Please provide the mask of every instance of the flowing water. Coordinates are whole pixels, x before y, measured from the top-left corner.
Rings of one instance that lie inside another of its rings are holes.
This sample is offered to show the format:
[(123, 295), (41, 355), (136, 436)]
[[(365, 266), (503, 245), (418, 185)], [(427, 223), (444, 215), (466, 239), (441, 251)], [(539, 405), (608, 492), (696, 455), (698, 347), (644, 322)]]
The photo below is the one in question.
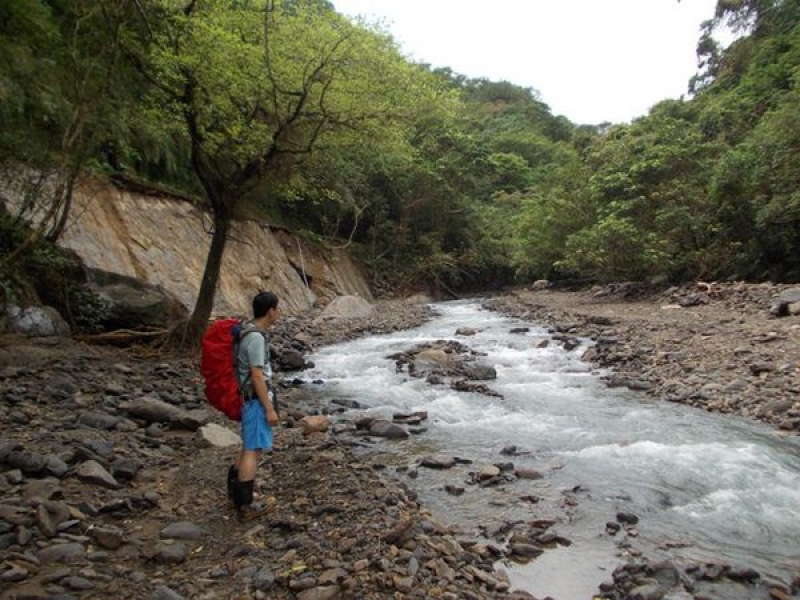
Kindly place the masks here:
[[(375, 414), (427, 411), (426, 431), (401, 442), (382, 442), (378, 447), (386, 464), (407, 467), (425, 455), (457, 456), (473, 462), (443, 472), (420, 468), (416, 479), (406, 479), (437, 517), (477, 534), (479, 525), (511, 520), (553, 517), (558, 521), (552, 530), (573, 541), (572, 545), (548, 551), (527, 565), (508, 568), (513, 587), (564, 600), (590, 598), (600, 582), (611, 580), (611, 570), (622, 561), (617, 543), (625, 534), (610, 537), (604, 527), (621, 511), (638, 515), (638, 536), (629, 541), (647, 556), (688, 560), (717, 560), (738, 566), (752, 566), (764, 576), (786, 583), (800, 571), (800, 445), (797, 438), (781, 438), (770, 429), (734, 418), (710, 415), (691, 408), (659, 402), (637, 393), (604, 387), (599, 372), (579, 359), (586, 346), (568, 352), (555, 342), (541, 349), (538, 342), (550, 338), (545, 329), (481, 309), (477, 302), (462, 301), (435, 305), (438, 317), (421, 327), (389, 335), (375, 336), (327, 347), (311, 357), (316, 365), (310, 376), (324, 380), (323, 393), (329, 398), (355, 400)], [(455, 339), (486, 355), (479, 360), (496, 367), (497, 379), (486, 383), (504, 398), (457, 391), (397, 372), (388, 355), (439, 339)], [(543, 478), (487, 488), (465, 484), (470, 472), (505, 461), (541, 471)], [(465, 494), (453, 497), (443, 490), (445, 483), (465, 488)], [(474, 337), (455, 337), (459, 326), (480, 330)], [(524, 454), (501, 456), (501, 449), (514, 445)], [(509, 333), (513, 327), (531, 327), (526, 333)], [(540, 498), (536, 504), (522, 499), (526, 495)]]

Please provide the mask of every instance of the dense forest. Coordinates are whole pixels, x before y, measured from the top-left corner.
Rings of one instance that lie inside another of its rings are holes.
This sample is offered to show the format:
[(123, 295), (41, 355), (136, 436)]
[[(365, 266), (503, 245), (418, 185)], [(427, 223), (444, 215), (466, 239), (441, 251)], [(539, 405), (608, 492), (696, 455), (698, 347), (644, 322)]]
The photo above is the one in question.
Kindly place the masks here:
[[(424, 283), (455, 289), (482, 289), (536, 279), (634, 280), (743, 279), (800, 280), (800, 3), (796, 0), (721, 0), (698, 36), (698, 71), (682, 100), (664, 100), (631, 124), (575, 124), (553, 113), (532, 88), (468, 77), (408, 60), (390, 35), (375, 25), (348, 20), (322, 0), (4, 0), (0, 6), (0, 165), (7, 170), (31, 169), (29, 203), (47, 216), (35, 231), (23, 229), (18, 215), (0, 214), (0, 274), (3, 290), (60, 235), (70, 211), (72, 191), (87, 174), (132, 181), (191, 197), (209, 208), (214, 218), (214, 236), (194, 318), (199, 328), (208, 317), (230, 222), (240, 216), (258, 217), (334, 246), (348, 246), (377, 276), (396, 285)], [(741, 35), (725, 49), (716, 42), (713, 33), (723, 26)], [(58, 177), (56, 187), (41, 187), (42, 174)]]

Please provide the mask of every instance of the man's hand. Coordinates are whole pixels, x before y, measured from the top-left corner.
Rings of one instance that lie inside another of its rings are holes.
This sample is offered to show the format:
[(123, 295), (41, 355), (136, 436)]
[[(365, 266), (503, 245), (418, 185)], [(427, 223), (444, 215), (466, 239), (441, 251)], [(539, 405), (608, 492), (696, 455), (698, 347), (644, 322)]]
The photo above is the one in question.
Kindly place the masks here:
[(272, 407), (266, 409), (266, 419), (269, 425), (273, 426), (277, 426), (279, 424), (280, 420), (278, 415)]

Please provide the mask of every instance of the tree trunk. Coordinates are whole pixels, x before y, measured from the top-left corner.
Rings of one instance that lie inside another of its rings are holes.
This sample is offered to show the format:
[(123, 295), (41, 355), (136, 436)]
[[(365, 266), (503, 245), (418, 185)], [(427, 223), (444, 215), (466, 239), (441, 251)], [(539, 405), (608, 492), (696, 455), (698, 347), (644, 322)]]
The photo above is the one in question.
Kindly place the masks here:
[(209, 318), (212, 311), (224, 253), (231, 221), (230, 216), (227, 210), (218, 209), (213, 213), (213, 231), (211, 245), (209, 249), (197, 300), (188, 325), (186, 343), (191, 347), (198, 345), (203, 333), (207, 327)]

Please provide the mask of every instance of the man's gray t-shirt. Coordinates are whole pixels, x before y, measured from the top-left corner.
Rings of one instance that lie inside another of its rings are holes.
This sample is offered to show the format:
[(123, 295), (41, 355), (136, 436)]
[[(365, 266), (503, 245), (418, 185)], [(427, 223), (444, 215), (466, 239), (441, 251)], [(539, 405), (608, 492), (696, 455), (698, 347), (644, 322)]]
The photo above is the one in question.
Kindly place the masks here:
[(269, 347), (265, 336), (257, 330), (246, 335), (240, 340), (236, 360), (236, 370), (241, 389), (245, 392), (247, 398), (255, 397), (252, 387), (250, 370), (251, 366), (262, 366), (265, 382), (270, 384), (272, 376)]

